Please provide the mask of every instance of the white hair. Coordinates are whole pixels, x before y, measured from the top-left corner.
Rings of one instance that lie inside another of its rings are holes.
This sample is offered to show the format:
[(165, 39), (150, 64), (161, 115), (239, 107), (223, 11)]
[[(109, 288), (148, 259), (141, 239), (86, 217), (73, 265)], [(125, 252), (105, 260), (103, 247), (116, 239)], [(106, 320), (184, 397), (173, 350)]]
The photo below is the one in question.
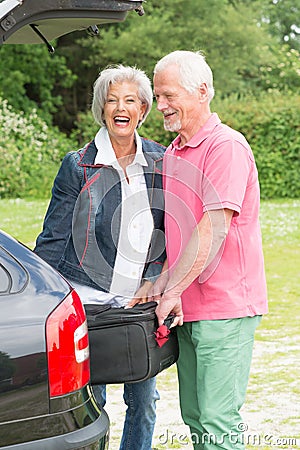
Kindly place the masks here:
[(125, 66), (121, 64), (116, 66), (110, 66), (101, 72), (94, 84), (92, 107), (92, 112), (95, 120), (100, 126), (105, 126), (103, 119), (104, 107), (110, 86), (115, 83), (132, 82), (136, 84), (138, 89), (138, 95), (141, 102), (146, 105), (145, 113), (141, 121), (139, 122), (138, 127), (144, 122), (151, 109), (153, 100), (153, 94), (150, 80), (146, 74), (141, 70), (135, 67)]
[(200, 52), (196, 52), (180, 50), (177, 50), (165, 56), (158, 61), (154, 69), (154, 74), (165, 70), (167, 66), (174, 65), (178, 66), (180, 75), (179, 83), (188, 93), (194, 93), (204, 82), (207, 86), (208, 90), (208, 98), (210, 102), (214, 96), (213, 77), (212, 70), (205, 60), (204, 55)]

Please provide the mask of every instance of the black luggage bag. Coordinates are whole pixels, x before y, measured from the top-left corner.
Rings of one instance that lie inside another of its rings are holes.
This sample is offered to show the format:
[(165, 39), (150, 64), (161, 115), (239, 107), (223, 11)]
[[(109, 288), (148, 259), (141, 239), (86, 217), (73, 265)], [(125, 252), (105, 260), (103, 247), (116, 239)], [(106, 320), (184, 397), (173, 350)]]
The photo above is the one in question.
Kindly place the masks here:
[(90, 304), (84, 305), (87, 317), (90, 351), (91, 384), (98, 384), (131, 383), (145, 380), (156, 375), (176, 362), (179, 354), (176, 327), (170, 328), (173, 318), (169, 316), (165, 322), (166, 337), (161, 336), (156, 316), (155, 311), (157, 302), (150, 302), (136, 305), (132, 308), (113, 308), (108, 305), (96, 305)]

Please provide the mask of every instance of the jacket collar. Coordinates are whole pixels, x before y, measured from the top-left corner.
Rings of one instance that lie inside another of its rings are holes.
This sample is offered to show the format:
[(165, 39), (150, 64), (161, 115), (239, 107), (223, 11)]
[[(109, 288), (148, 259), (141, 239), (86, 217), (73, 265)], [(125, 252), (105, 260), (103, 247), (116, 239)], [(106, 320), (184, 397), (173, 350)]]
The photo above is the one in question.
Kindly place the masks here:
[[(98, 168), (103, 166), (107, 166), (107, 164), (100, 163), (96, 164), (95, 162), (96, 156), (98, 152), (98, 149), (95, 143), (95, 139), (94, 139), (83, 147), (79, 152), (80, 158), (77, 165), (84, 167), (91, 167)], [(161, 152), (154, 151), (153, 145), (157, 144), (150, 140), (143, 138), (142, 139), (139, 135), (139, 139), (141, 143), (141, 156), (145, 158), (145, 162), (146, 162), (145, 166), (149, 165), (152, 166), (156, 162), (162, 161), (163, 156)], [(108, 164), (110, 166), (112, 165)]]
[[(107, 129), (103, 126), (97, 133), (94, 140), (97, 151), (94, 162), (95, 165), (110, 165), (115, 167), (118, 166), (117, 159), (113, 148), (111, 143)], [(142, 151), (142, 142), (139, 134), (135, 130), (136, 154), (134, 159), (134, 163), (137, 163), (143, 166), (148, 165)]]

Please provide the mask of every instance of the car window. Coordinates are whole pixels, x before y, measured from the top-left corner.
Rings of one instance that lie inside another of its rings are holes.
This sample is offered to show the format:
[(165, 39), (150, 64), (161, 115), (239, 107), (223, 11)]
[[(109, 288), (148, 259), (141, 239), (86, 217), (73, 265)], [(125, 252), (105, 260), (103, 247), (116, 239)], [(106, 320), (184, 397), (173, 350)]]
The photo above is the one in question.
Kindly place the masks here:
[(26, 286), (29, 280), (29, 276), (27, 272), (23, 266), (11, 255), (7, 251), (0, 247), (0, 295), (14, 294), (22, 291)]

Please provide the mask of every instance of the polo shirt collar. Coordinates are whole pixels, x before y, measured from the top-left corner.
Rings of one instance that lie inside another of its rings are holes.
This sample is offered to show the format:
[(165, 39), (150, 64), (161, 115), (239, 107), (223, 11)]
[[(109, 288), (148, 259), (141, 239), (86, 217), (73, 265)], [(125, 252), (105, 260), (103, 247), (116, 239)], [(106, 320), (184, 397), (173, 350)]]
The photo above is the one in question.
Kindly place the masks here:
[(180, 143), (181, 139), (179, 134), (176, 138), (175, 138), (171, 145), (173, 150), (183, 150), (187, 148), (185, 147), (190, 147), (194, 148), (197, 147), (211, 134), (215, 127), (221, 123), (221, 121), (218, 116), (217, 113), (212, 113), (208, 120), (206, 122), (199, 130), (184, 146), (180, 147)]
[[(113, 148), (110, 139), (108, 132), (106, 127), (102, 127), (97, 133), (94, 140), (97, 150), (97, 152), (94, 163), (96, 165), (116, 165), (117, 159)], [(148, 164), (143, 153), (142, 146), (142, 142), (139, 135), (136, 130), (135, 132), (136, 152), (134, 160), (132, 164), (138, 163), (142, 166), (148, 166)]]

